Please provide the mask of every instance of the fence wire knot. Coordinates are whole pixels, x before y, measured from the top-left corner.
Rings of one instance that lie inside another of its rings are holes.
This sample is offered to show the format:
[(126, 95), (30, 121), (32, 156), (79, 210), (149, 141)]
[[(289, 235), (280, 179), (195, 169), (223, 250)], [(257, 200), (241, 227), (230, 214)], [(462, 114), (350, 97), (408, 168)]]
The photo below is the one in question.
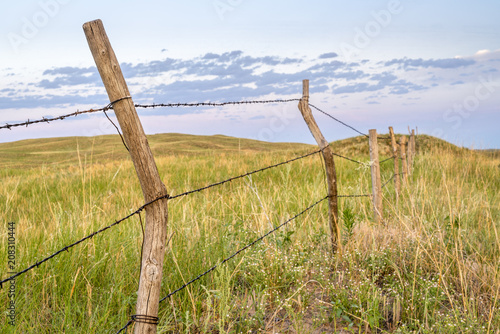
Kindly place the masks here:
[(144, 315), (138, 315), (134, 314), (136, 315), (131, 315), (131, 320), (137, 323), (143, 323), (147, 324), (158, 325), (159, 321), (159, 318), (154, 316)]
[(108, 110), (113, 108), (114, 104), (116, 104), (116, 103), (126, 99), (130, 99), (133, 97), (129, 96), (126, 96), (122, 97), (111, 102), (105, 107), (103, 108), (104, 110), (102, 111)]

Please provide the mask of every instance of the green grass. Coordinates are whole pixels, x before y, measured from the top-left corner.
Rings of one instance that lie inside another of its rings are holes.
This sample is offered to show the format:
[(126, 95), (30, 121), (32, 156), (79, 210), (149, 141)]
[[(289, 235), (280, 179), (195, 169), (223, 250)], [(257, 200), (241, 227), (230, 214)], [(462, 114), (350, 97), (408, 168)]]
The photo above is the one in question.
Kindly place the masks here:
[[(384, 226), (373, 224), (371, 203), (368, 198), (339, 199), (340, 215), (343, 228), (344, 254), (334, 257), (330, 253), (327, 221), (328, 209), (324, 202), (226, 264), (161, 304), (158, 333), (499, 333), (500, 327), (500, 172), (498, 156), (458, 148), (429, 136), (418, 136), (414, 173), (396, 202), (392, 181), (384, 190)], [(7, 277), (7, 223), (16, 222), (17, 271), (22, 269), (74, 241), (136, 210), (143, 202), (139, 184), (127, 152), (116, 135), (92, 138), (65, 138), (32, 140), (0, 145), (0, 203), (2, 278)], [(114, 333), (135, 313), (142, 235), (140, 217), (135, 217), (83, 243), (16, 279), (17, 326), (13, 328), (7, 323), (6, 312), (8, 283), (0, 292), (1, 333)], [(320, 155), (314, 156), (170, 202), (168, 232), (171, 240), (167, 248), (161, 295), (164, 296), (280, 223), (296, 214), (326, 194), (325, 176)], [(173, 195), (315, 150), (315, 146), (283, 143), (276, 144), (219, 136), (204, 137), (174, 134), (148, 136), (161, 176), (169, 191)], [(369, 167), (336, 158), (340, 194), (371, 194)], [(334, 143), (335, 152), (368, 162), (367, 138), (357, 137)], [(388, 180), (392, 172), (392, 162), (382, 165), (382, 180)], [(391, 155), (382, 140), (380, 150), (383, 157)]]

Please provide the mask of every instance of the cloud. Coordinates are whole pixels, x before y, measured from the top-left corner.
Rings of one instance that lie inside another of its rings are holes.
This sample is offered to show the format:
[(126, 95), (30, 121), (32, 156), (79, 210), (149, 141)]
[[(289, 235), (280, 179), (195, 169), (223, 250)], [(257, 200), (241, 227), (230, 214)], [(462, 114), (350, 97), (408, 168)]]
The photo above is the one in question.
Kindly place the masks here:
[(370, 77), (371, 81), (372, 80), (380, 81), (386, 84), (389, 84), (393, 82), (399, 78), (392, 73), (384, 71), (386, 72), (384, 72), (375, 74)]
[[(80, 95), (52, 95), (48, 94), (46, 95), (32, 95), (20, 97), (0, 97), (0, 109), (33, 108), (50, 108), (58, 106), (75, 106), (81, 104), (101, 106), (105, 106), (107, 99), (107, 95), (101, 94), (90, 95), (85, 97)], [(77, 110), (72, 110), (68, 112), (73, 112)]]
[(337, 87), (333, 89), (333, 93), (338, 94), (349, 93), (353, 93), (370, 92), (380, 90), (386, 87), (380, 83), (376, 84), (371, 84), (364, 82), (362, 83), (358, 83)]
[(452, 69), (469, 66), (474, 64), (477, 62), (471, 59), (457, 58), (439, 59), (435, 59), (425, 60), (420, 58), (416, 59), (402, 58), (404, 59), (393, 59), (390, 61), (384, 62), (385, 66), (400, 65), (400, 67), (407, 68), (416, 67), (429, 68)]
[(99, 84), (101, 81), (96, 67), (86, 67), (82, 68), (74, 67), (62, 67), (58, 68), (50, 69), (44, 71), (43, 76), (56, 77), (52, 79), (44, 79), (34, 84), (37, 87), (45, 89), (55, 89), (60, 88), (64, 86), (72, 86), (84, 84)]
[[(332, 91), (337, 94), (371, 92), (387, 89), (389, 93), (398, 95), (410, 93), (412, 91), (416, 91), (426, 89), (424, 85), (415, 84), (406, 80), (398, 78), (395, 74), (385, 71), (383, 72), (374, 74), (369, 77), (370, 82), (360, 82), (342, 86), (335, 85)], [(361, 77), (368, 76), (366, 75)]]
[(334, 58), (338, 57), (338, 54), (334, 52), (328, 52), (330, 53), (325, 53), (320, 55), (319, 58), (320, 59), (327, 59)]
[(330, 72), (332, 72), (346, 67), (347, 63), (340, 61), (333, 60), (335, 61), (333, 61), (332, 61), (315, 65), (314, 65), (308, 69), (311, 71)]
[[(365, 60), (354, 62), (339, 61), (335, 52), (325, 53), (314, 59), (296, 57), (288, 58), (272, 55), (255, 57), (238, 50), (221, 53), (206, 53), (200, 56), (187, 59), (168, 58), (138, 63), (122, 63), (121, 67), (125, 77), (129, 83), (135, 101), (142, 103), (155, 102), (173, 103), (177, 102), (220, 101), (255, 99), (270, 95), (284, 98), (301, 95), (302, 79), (309, 79), (311, 84), (310, 88), (312, 93), (339, 94), (353, 94), (377, 92), (387, 95), (401, 95), (442, 86), (464, 84), (473, 79), (480, 66), (470, 66), (476, 63), (485, 64), (482, 60), (458, 58), (448, 59), (414, 59), (404, 58), (381, 62)], [(17, 108), (52, 107), (82, 104), (100, 106), (108, 102), (98, 71), (95, 67), (76, 67), (66, 66), (44, 70), (37, 81), (21, 85), (0, 85), (0, 109)], [(440, 75), (439, 84), (432, 82), (431, 69), (446, 69), (466, 68), (471, 77), (463, 77), (463, 71), (454, 71), (449, 75)], [(489, 63), (480, 70), (497, 71), (496, 66)]]

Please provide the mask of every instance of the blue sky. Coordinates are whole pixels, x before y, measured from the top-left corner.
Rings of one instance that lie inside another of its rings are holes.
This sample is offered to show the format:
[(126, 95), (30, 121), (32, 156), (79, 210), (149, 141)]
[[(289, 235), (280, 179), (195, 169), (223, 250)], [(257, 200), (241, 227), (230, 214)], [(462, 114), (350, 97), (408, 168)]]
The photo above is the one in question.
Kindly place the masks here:
[[(165, 1), (117, 1), (41, 0), (3, 3), (0, 24), (0, 124), (60, 115), (109, 103), (90, 53), (82, 28), (83, 23), (100, 18), (103, 22), (136, 103), (172, 102), (232, 101), (256, 99), (300, 98), (302, 79), (311, 80), (310, 102), (365, 133), (373, 127), (383, 134), (391, 124), (399, 133), (408, 133), (407, 127), (418, 128), (418, 132), (434, 135), (458, 144), (480, 148), (500, 148), (500, 137), (497, 127), (500, 122), (500, 2), (489, 0), (473, 2), (439, 0), (340, 1), (324, 0), (300, 1), (221, 0)], [(313, 142), (295, 103), (263, 106), (137, 110), (147, 133), (178, 132), (196, 134), (222, 134), (263, 140)], [(0, 131), (0, 143), (31, 138), (77, 135), (84, 136), (114, 133), (112, 125), (99, 113), (51, 123)], [(328, 141), (357, 135), (353, 131), (320, 114), (314, 114)]]

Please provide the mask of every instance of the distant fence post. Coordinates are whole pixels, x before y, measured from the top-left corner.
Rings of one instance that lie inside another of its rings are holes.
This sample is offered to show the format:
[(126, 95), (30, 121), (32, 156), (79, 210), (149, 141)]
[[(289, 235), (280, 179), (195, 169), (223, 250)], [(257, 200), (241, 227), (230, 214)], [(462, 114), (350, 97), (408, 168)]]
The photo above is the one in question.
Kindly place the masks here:
[(165, 196), (165, 198), (159, 200), (145, 208), (146, 221), (143, 244), (141, 268), (136, 309), (136, 318), (135, 333), (157, 333), (157, 321), (163, 265), (167, 238), (167, 220), (168, 216), (167, 203), (167, 190), (160, 177), (151, 151), (148, 142), (141, 124), (117, 59), (107, 36), (101, 20), (84, 23), (83, 28), (92, 54), (109, 97), (110, 101), (117, 101), (113, 106), (137, 173), (146, 203), (151, 201), (158, 197)]
[(408, 168), (406, 154), (406, 138), (403, 134), (400, 139), (400, 157), (402, 161), (402, 176), (403, 184), (407, 183), (408, 172)]
[(398, 198), (400, 191), (400, 185), (399, 168), (398, 149), (395, 136), (394, 133), (393, 126), (389, 127), (389, 131), (391, 140), (392, 151), (394, 160), (394, 178), (396, 194), (396, 198)]
[(341, 233), (338, 217), (337, 177), (332, 149), (327, 141), (322, 134), (312, 114), (309, 104), (309, 80), (303, 80), (303, 96), (299, 103), (298, 107), (303, 117), (318, 145), (322, 151), (323, 159), (325, 164), (328, 187), (329, 205), (329, 223), (332, 249), (333, 253), (337, 252), (342, 253)]
[[(415, 130), (413, 129), (411, 133), (410, 142), (411, 140), (411, 151), (413, 158), (414, 158), (414, 157), (416, 153), (416, 143)], [(413, 161), (415, 159), (413, 159), (411, 160)]]
[(381, 184), (380, 167), (378, 149), (377, 136), (377, 132), (374, 128), (369, 131), (369, 147), (371, 164), (371, 176), (372, 182), (373, 200), (374, 218), (377, 223), (381, 223), (383, 219), (382, 210), (382, 193)]
[(410, 130), (410, 136), (407, 143), (407, 151), (406, 149), (407, 154), (408, 172), (409, 177), (412, 173), (413, 159), (413, 151), (412, 147), (413, 141), (412, 143), (413, 136), (412, 138), (412, 133)]

